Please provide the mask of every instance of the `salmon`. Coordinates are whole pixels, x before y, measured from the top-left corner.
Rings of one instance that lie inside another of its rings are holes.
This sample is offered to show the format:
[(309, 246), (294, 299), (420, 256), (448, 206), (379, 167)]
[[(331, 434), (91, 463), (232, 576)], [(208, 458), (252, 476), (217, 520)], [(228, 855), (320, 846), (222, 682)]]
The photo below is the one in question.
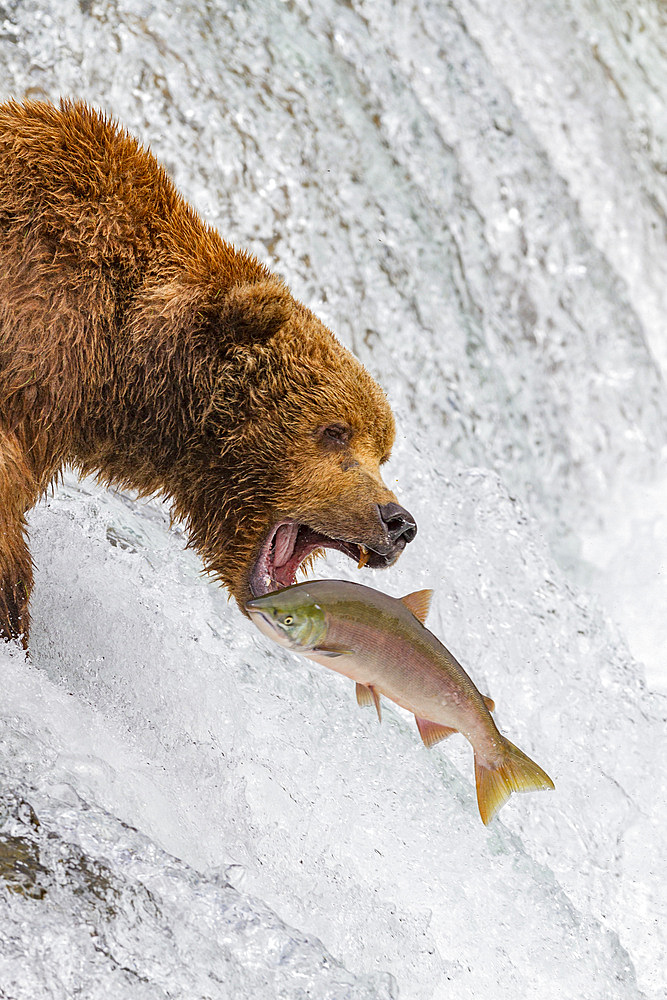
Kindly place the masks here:
[(554, 784), (544, 770), (500, 733), (491, 714), (495, 706), (491, 699), (482, 695), (458, 661), (424, 624), (433, 591), (422, 590), (397, 599), (360, 584), (336, 580), (310, 581), (270, 593), (246, 602), (246, 610), (261, 632), (282, 646), (353, 679), (359, 705), (374, 705), (381, 721), (381, 695), (414, 714), (421, 738), (428, 748), (458, 731), (473, 747), (478, 808), (483, 823), (487, 825), (513, 793), (554, 788)]

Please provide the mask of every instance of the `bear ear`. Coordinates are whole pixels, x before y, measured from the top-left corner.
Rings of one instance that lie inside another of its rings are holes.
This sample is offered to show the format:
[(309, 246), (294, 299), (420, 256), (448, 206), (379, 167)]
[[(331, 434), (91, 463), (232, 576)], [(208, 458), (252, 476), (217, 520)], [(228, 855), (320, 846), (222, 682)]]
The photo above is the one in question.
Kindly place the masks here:
[(288, 320), (294, 309), (294, 301), (286, 288), (276, 281), (266, 280), (234, 286), (225, 293), (218, 311), (218, 318), (225, 329), (226, 334), (239, 343), (266, 342)]

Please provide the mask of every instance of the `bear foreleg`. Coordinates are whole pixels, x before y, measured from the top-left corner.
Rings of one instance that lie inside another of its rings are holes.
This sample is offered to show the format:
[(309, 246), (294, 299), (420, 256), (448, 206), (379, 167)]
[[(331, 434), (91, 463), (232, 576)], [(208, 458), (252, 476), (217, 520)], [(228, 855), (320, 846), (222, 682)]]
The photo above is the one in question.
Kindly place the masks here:
[(34, 477), (16, 435), (3, 431), (0, 427), (0, 639), (17, 639), (27, 649), (29, 626), (28, 604), (33, 582), (32, 562), (27, 543), (25, 512), (35, 503), (38, 493)]

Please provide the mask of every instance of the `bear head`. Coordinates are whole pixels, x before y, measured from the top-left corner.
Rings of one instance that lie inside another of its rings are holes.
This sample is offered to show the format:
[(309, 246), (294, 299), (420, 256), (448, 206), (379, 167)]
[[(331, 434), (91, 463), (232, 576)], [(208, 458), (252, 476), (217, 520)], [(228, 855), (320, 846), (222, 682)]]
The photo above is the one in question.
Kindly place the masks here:
[(389, 457), (395, 433), (393, 416), (385, 395), (366, 370), (310, 310), (295, 300), (280, 281), (272, 276), (263, 280), (239, 283), (198, 308), (200, 340), (216, 350), (215, 380), (201, 417), (199, 435), (191, 443), (182, 482), (173, 485), (177, 512), (188, 524), (193, 545), (200, 551), (208, 570), (221, 580), (242, 607), (247, 599), (294, 583), (298, 569), (323, 548), (339, 549), (360, 565), (379, 567), (391, 565), (416, 533), (416, 524), (382, 480), (380, 467)]

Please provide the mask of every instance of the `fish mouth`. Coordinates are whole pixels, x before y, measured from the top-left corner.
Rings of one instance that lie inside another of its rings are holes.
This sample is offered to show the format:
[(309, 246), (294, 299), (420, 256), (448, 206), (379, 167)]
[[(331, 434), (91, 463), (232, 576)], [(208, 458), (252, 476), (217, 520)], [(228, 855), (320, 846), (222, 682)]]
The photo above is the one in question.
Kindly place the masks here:
[(259, 597), (276, 590), (291, 586), (295, 583), (298, 570), (308, 558), (322, 555), (324, 549), (334, 549), (342, 552), (355, 561), (359, 567), (384, 568), (392, 564), (405, 547), (406, 540), (402, 538), (383, 546), (384, 551), (378, 551), (360, 541), (331, 537), (297, 521), (285, 520), (274, 525), (262, 543), (259, 554), (252, 567), (249, 578), (249, 586), (253, 597)]
[(263, 624), (265, 630), (269, 629), (272, 635), (275, 630), (275, 628), (273, 620), (270, 614), (264, 610), (253, 605), (252, 601), (247, 601), (245, 604), (245, 609), (253, 621), (258, 625)]

